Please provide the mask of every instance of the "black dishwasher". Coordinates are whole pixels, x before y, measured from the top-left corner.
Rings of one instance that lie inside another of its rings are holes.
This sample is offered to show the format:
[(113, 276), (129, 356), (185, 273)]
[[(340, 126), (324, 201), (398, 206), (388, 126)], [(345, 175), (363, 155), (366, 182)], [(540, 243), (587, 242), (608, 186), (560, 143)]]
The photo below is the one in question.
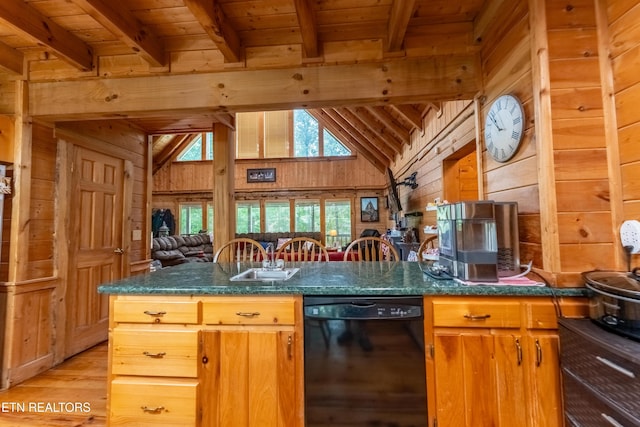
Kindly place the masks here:
[(418, 296), (310, 296), (304, 298), (305, 330), (305, 418), (307, 427), (334, 426), (367, 426), (422, 427), (427, 424), (427, 409), (422, 297)]

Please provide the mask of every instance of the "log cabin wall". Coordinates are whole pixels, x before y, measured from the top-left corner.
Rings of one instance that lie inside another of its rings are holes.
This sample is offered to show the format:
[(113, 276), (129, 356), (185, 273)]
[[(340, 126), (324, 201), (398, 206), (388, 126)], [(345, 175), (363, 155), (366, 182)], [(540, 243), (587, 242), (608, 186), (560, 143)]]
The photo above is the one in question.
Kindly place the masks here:
[[(621, 218), (613, 223), (615, 232), (623, 220), (640, 219), (640, 143), (640, 79), (638, 71), (640, 54), (640, 4), (636, 1), (607, 0), (596, 3), (601, 7), (597, 10), (601, 20), (606, 19), (608, 27), (602, 33), (606, 41), (605, 46), (608, 50), (600, 56), (611, 59), (611, 86), (603, 87), (605, 102), (605, 107), (615, 100), (607, 116), (615, 114), (617, 122), (611, 121), (611, 135), (609, 145), (614, 148), (613, 158), (616, 154), (615, 150), (616, 142), (619, 153), (620, 177), (621, 181), (618, 190), (621, 194)], [(635, 266), (640, 265), (640, 257), (634, 254), (630, 265)], [(614, 93), (614, 98), (606, 96), (607, 93)]]
[[(535, 267), (557, 286), (578, 286), (582, 283), (578, 272), (594, 269), (624, 268), (620, 254), (617, 232), (620, 223), (618, 206), (624, 201), (626, 220), (638, 216), (638, 188), (636, 184), (638, 151), (631, 142), (637, 139), (638, 114), (629, 106), (638, 103), (638, 76), (630, 71), (636, 64), (630, 64), (638, 50), (637, 34), (627, 31), (640, 12), (636, 2), (609, 2), (603, 5), (600, 29), (597, 25), (597, 2), (586, 0), (571, 3), (532, 1), (505, 2), (500, 21), (476, 34), (483, 40), (481, 53), (484, 91), (477, 98), (478, 110), (467, 124), (477, 123), (480, 198), (518, 202), (521, 261), (532, 260)], [(409, 210), (420, 210), (436, 197), (445, 197), (443, 160), (473, 139), (473, 135), (464, 132), (463, 117), (453, 102), (431, 110), (424, 118), (426, 131), (421, 134), (414, 132), (411, 144), (392, 168), (397, 175), (418, 170), (419, 187), (410, 194)], [(485, 114), (492, 101), (504, 92), (514, 94), (522, 101), (527, 119), (523, 141), (513, 159), (505, 163), (494, 161), (484, 149), (483, 135)], [(599, 61), (598, 43), (605, 48), (611, 46), (617, 110), (624, 108), (625, 114), (618, 117), (621, 165), (617, 163), (616, 141), (606, 137), (606, 123), (615, 122), (616, 111), (604, 109), (607, 74), (611, 67), (606, 55)], [(434, 224), (435, 214), (426, 212), (421, 224)], [(457, 135), (442, 133), (447, 127), (455, 126)], [(622, 195), (618, 189), (620, 170), (622, 169)]]

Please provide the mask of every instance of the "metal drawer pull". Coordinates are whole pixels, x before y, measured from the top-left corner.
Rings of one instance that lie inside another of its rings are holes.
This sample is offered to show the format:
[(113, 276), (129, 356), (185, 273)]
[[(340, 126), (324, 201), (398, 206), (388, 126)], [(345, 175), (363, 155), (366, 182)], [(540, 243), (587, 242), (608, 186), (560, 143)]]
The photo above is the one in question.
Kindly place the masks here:
[(161, 317), (167, 314), (167, 312), (165, 311), (150, 311), (146, 310), (148, 311), (144, 311), (144, 314), (154, 317)]
[(523, 358), (522, 349), (522, 347), (519, 338), (517, 338), (516, 337), (515, 342), (517, 357), (517, 365), (520, 366), (521, 366)]
[(474, 321), (479, 320), (485, 320), (491, 317), (491, 315), (489, 314), (481, 315), (477, 315), (465, 314), (464, 316), (466, 319)]
[(536, 354), (536, 367), (540, 367), (542, 362), (543, 357), (543, 353), (541, 345), (538, 339), (535, 340)]
[(146, 351), (142, 353), (144, 355), (151, 358), (157, 358), (155, 359), (162, 358), (166, 355), (166, 352), (152, 353)]
[(293, 344), (291, 335), (289, 335), (287, 339), (287, 351), (288, 359), (291, 360), (293, 356), (292, 355), (292, 346)]
[(603, 418), (613, 426), (616, 427), (624, 427), (623, 424), (622, 424), (615, 420), (616, 419), (604, 413), (601, 413), (602, 418)]
[(162, 406), (151, 408), (146, 406), (142, 406), (141, 409), (146, 413), (159, 414), (163, 411), (166, 409)]
[(619, 372), (624, 375), (634, 379), (636, 378), (635, 374), (631, 371), (622, 367), (611, 361), (605, 358), (596, 355), (596, 359), (602, 363)]
[(244, 317), (255, 317), (260, 315), (260, 312), (236, 312), (236, 315)]

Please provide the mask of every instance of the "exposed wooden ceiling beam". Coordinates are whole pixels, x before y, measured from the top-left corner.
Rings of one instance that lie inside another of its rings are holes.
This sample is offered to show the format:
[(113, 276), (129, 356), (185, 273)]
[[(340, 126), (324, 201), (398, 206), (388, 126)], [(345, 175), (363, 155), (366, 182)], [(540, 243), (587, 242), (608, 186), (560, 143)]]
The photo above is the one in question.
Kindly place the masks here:
[(153, 167), (153, 172), (154, 174), (161, 169), (163, 165), (173, 157), (177, 151), (187, 144), (200, 134), (195, 133), (193, 134), (182, 134), (174, 136), (174, 140), (167, 144), (167, 146), (156, 156), (154, 156)]
[(218, 0), (183, 0), (185, 4), (221, 52), (224, 57), (226, 62), (240, 62), (242, 59), (242, 55), (240, 38), (235, 30), (231, 26), (226, 18)]
[(340, 123), (350, 128), (347, 130), (352, 132), (353, 136), (357, 138), (361, 143), (361, 145), (367, 145), (378, 151), (386, 157), (391, 162), (395, 161), (395, 152), (386, 144), (384, 140), (374, 133), (360, 120), (358, 116), (354, 114), (347, 108), (334, 109), (345, 121)]
[(377, 119), (382, 122), (386, 126), (388, 130), (394, 134), (399, 140), (404, 141), (408, 141), (410, 137), (410, 131), (403, 127), (386, 111), (381, 107), (366, 107), (369, 112)]
[(317, 25), (314, 12), (312, 8), (310, 0), (294, 0), (295, 7), (303, 43), (304, 53), (307, 58), (318, 57), (318, 46)]
[(416, 0), (394, 0), (392, 3), (390, 16), (388, 24), (387, 45), (387, 51), (391, 52), (401, 50), (403, 46), (404, 39), (411, 16), (414, 12), (416, 4)]
[(79, 69), (86, 71), (93, 69), (93, 52), (91, 47), (56, 23), (22, 0), (1, 0), (0, 5), (0, 19), (16, 30), (50, 49), (58, 56)]
[(371, 131), (384, 141), (386, 145), (390, 147), (396, 154), (400, 154), (402, 150), (402, 145), (408, 143), (408, 140), (404, 141), (399, 140), (395, 135), (387, 130), (387, 126), (383, 123), (375, 119), (367, 108), (361, 107), (354, 107), (349, 110), (360, 119), (364, 125), (368, 127)]
[(217, 121), (218, 122), (226, 126), (232, 130), (235, 130), (236, 123), (235, 122), (235, 116), (234, 114), (224, 113), (214, 112), (213, 115)]
[(398, 105), (391, 105), (391, 108), (399, 114), (416, 128), (421, 130), (423, 126), (421, 112), (413, 108), (413, 106), (409, 104), (400, 104)]
[[(476, 56), (437, 57), (421, 60), (386, 61), (381, 63), (360, 63), (345, 65), (217, 72), (212, 73), (164, 75), (136, 77), (66, 81), (31, 82), (29, 93), (31, 112), (34, 117), (56, 120), (93, 119), (108, 117), (134, 117), (141, 114), (177, 113), (196, 110), (214, 112), (263, 111), (285, 109), (424, 102), (436, 100), (471, 99), (479, 91), (478, 66)], [(57, 102), (42, 102), (52, 98)], [(407, 138), (403, 129), (403, 140)]]
[(10, 73), (19, 75), (23, 75), (24, 65), (24, 55), (19, 51), (3, 43), (0, 43), (0, 67)]
[(119, 39), (124, 44), (130, 47), (132, 51), (138, 54), (150, 64), (157, 67), (164, 66), (166, 62), (166, 57), (163, 43), (152, 33), (150, 29), (143, 26), (131, 13), (126, 7), (126, 2), (110, 0), (74, 0), (72, 1)]

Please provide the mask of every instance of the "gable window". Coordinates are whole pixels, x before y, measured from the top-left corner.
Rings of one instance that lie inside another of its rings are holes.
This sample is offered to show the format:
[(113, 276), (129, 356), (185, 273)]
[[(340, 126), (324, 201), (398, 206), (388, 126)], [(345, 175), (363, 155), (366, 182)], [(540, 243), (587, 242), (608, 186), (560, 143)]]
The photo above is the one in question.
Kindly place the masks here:
[(320, 139), (319, 138), (318, 124), (317, 120), (304, 110), (294, 110), (294, 157), (315, 157), (319, 156)]
[(347, 156), (351, 155), (351, 151), (346, 147), (317, 120), (305, 110), (294, 110), (293, 118), (294, 124), (294, 157), (342, 156)]
[(326, 129), (323, 129), (323, 156), (351, 156), (351, 151), (340, 142), (331, 132)]
[(177, 157), (177, 161), (192, 161), (213, 160), (213, 133), (211, 132), (194, 134), (193, 138)]
[(295, 202), (295, 232), (320, 232), (320, 204), (318, 200), (301, 200)]
[(265, 203), (265, 232), (288, 232), (291, 230), (290, 223), (290, 205), (289, 201), (271, 201)]
[(260, 203), (257, 201), (252, 201), (248, 202), (236, 202), (236, 233), (251, 233), (260, 232), (260, 224), (261, 220), (260, 209)]

